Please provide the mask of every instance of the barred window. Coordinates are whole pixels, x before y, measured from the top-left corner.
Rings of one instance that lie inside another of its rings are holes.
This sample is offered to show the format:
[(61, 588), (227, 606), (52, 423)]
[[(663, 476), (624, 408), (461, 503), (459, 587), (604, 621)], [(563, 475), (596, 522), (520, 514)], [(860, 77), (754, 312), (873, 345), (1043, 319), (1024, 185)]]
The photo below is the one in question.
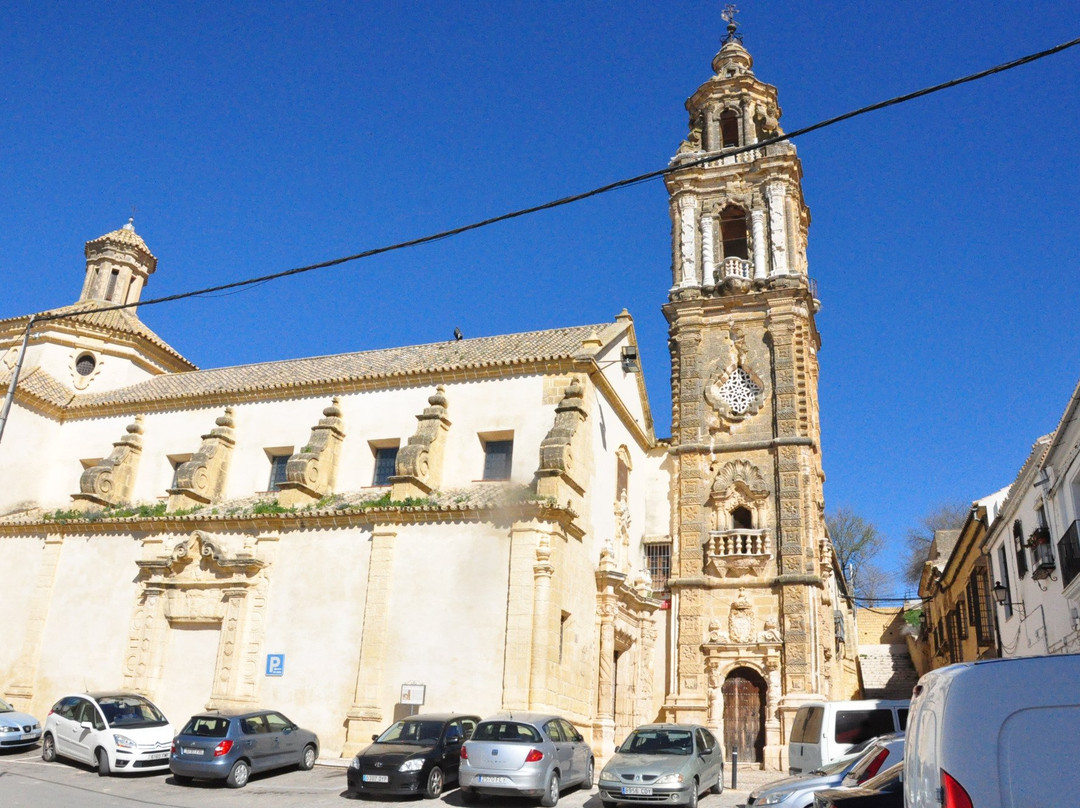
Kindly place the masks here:
[(1023, 536), (1023, 529), (1021, 520), (1018, 519), (1013, 522), (1013, 534), (1017, 566), (1018, 578), (1023, 579), (1028, 571), (1028, 565), (1025, 550), (1025, 544)]
[(390, 478), (396, 474), (396, 460), (399, 450), (398, 446), (375, 447), (375, 465), (372, 486), (384, 486), (390, 484)]
[(283, 454), (281, 455), (274, 455), (270, 457), (270, 461), (271, 467), (267, 491), (272, 491), (276, 490), (287, 480), (286, 469), (288, 461), (291, 455)]
[(653, 591), (660, 591), (666, 588), (670, 574), (671, 550), (671, 543), (650, 543), (645, 545), (645, 551), (647, 567), (652, 583)]
[(489, 440), (484, 443), (484, 461), (483, 480), (505, 480), (510, 478), (512, 465), (513, 440)]

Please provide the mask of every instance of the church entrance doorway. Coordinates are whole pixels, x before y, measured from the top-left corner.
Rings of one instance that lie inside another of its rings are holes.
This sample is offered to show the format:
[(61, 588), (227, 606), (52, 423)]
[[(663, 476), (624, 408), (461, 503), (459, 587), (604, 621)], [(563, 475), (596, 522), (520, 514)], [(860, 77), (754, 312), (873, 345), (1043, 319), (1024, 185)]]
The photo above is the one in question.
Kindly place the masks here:
[(220, 632), (219, 625), (191, 624), (171, 624), (167, 633), (168, 644), (164, 662), (160, 686), (157, 690), (155, 702), (178, 731), (192, 714), (207, 709), (213, 686)]
[(729, 760), (733, 749), (737, 749), (740, 762), (762, 762), (765, 740), (765, 680), (751, 668), (739, 667), (730, 673), (722, 686), (723, 710), (724, 746)]

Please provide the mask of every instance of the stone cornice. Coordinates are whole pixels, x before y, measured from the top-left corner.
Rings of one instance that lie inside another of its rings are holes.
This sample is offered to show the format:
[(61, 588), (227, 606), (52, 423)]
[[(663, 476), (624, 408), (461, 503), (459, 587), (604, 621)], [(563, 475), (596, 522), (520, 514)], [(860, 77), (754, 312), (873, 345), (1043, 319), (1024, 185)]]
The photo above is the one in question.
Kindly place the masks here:
[(491, 522), (508, 525), (512, 522), (533, 519), (558, 522), (570, 537), (581, 539), (585, 533), (577, 523), (577, 514), (566, 508), (533, 502), (482, 506), (411, 506), (316, 510), (275, 514), (167, 515), (158, 517), (90, 518), (20, 520), (0, 523), (0, 536), (52, 535), (189, 533), (199, 530), (214, 532), (233, 531), (270, 531), (279, 532), (352, 528), (373, 528), (385, 524), (466, 523)]

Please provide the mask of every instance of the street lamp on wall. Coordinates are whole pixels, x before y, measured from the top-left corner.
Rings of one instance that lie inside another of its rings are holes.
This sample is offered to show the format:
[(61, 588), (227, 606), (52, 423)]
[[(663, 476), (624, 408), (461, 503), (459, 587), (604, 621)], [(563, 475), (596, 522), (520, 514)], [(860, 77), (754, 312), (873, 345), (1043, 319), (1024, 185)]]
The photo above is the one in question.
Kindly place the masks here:
[(1022, 617), (1025, 615), (1024, 605), (1022, 601), (1012, 601), (1010, 597), (1009, 588), (997, 580), (992, 588), (992, 594), (995, 601), (998, 605), (1010, 608), (1018, 608)]

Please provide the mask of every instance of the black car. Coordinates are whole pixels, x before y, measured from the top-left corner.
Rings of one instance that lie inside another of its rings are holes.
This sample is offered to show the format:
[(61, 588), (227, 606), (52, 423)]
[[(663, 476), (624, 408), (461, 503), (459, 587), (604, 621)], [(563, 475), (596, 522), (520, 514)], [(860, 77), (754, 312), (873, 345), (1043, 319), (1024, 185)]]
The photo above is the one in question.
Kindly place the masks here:
[(902, 761), (855, 787), (827, 789), (815, 792), (814, 799), (814, 808), (903, 808), (904, 796), (902, 774), (904, 765)]
[(461, 746), (472, 734), (480, 718), (474, 715), (430, 714), (412, 716), (397, 722), (381, 734), (372, 736), (374, 743), (355, 756), (347, 772), (349, 795), (374, 794), (420, 794), (429, 799), (438, 798), (446, 784), (457, 781)]

